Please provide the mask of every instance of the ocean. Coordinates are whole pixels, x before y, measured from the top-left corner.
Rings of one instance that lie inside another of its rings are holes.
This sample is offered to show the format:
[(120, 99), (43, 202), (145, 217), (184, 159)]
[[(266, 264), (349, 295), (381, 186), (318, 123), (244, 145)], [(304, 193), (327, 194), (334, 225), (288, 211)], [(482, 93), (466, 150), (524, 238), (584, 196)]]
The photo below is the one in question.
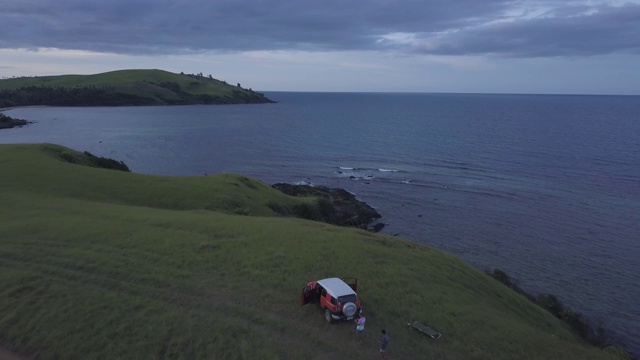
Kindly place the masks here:
[(346, 189), (382, 213), (383, 233), (406, 238), (454, 255), (483, 270), (498, 268), (508, 273), (527, 293), (553, 293), (567, 306), (606, 328), (615, 341), (640, 355), (640, 214), (640, 96), (613, 96), (362, 93), (319, 93), (265, 92), (276, 104), (151, 107), (17, 108), (4, 112), (9, 116), (35, 121), (31, 126), (0, 131), (0, 143), (50, 142), (124, 161), (134, 172), (159, 175), (198, 176), (223, 172), (239, 173), (268, 182), (308, 183)]

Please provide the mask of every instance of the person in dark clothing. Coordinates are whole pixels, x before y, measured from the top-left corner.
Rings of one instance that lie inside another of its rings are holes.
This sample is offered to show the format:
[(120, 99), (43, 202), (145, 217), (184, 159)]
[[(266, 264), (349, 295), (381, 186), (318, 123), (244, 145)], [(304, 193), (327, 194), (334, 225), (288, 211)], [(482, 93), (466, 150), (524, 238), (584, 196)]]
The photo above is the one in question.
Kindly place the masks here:
[(387, 334), (385, 329), (382, 329), (381, 332), (382, 334), (380, 342), (380, 352), (383, 360), (387, 360), (388, 359), (387, 354), (388, 345), (389, 341), (389, 338)]

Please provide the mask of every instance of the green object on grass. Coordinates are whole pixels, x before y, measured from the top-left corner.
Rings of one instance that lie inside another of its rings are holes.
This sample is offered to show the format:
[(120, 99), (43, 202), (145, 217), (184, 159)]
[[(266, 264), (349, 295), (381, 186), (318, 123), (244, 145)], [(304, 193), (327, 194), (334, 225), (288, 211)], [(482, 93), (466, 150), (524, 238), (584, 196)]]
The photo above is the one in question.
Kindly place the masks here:
[(423, 324), (417, 321), (413, 321), (413, 322), (408, 323), (408, 325), (429, 336), (434, 339), (437, 339), (441, 337), (441, 333), (439, 331), (435, 330), (430, 327)]

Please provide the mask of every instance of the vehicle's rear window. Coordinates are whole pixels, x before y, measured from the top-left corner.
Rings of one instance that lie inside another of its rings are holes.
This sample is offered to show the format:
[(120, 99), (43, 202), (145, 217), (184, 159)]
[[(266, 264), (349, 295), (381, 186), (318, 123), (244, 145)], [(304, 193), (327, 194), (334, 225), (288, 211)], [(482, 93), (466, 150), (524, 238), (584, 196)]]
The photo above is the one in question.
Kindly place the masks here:
[(351, 302), (355, 303), (357, 299), (356, 295), (354, 294), (349, 294), (351, 295), (347, 295), (339, 297), (339, 300), (341, 304), (345, 304), (346, 303)]

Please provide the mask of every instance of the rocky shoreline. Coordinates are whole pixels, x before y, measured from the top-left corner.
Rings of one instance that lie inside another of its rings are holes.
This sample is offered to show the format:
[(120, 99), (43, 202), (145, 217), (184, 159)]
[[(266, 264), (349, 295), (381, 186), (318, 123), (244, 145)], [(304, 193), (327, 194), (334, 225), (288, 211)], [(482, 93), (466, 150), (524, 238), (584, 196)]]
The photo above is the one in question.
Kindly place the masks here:
[(332, 188), (324, 186), (304, 185), (298, 185), (282, 183), (276, 183), (271, 186), (289, 196), (303, 197), (316, 197), (321, 200), (318, 204), (328, 204), (323, 207), (323, 217), (322, 221), (332, 224), (340, 226), (354, 227), (367, 230), (374, 232), (378, 232), (384, 227), (384, 223), (375, 221), (382, 217), (376, 210), (364, 202), (357, 199), (355, 195), (341, 188)]
[(26, 120), (20, 119), (16, 119), (0, 113), (0, 129), (4, 129), (17, 127), (21, 127), (25, 125), (31, 124), (32, 122)]

